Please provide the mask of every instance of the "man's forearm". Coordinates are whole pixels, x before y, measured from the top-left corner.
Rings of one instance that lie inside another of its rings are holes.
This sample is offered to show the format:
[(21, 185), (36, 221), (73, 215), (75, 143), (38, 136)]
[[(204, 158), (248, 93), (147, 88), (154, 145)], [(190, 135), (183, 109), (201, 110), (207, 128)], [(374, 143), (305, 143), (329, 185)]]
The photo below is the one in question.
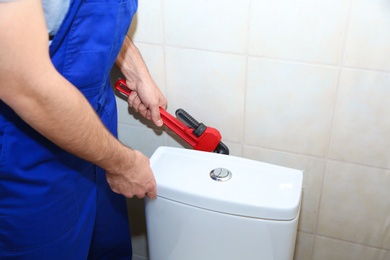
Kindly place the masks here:
[(143, 116), (152, 121), (158, 126), (162, 126), (163, 123), (159, 111), (160, 107), (165, 109), (167, 104), (166, 99), (159, 89), (151, 76), (143, 59), (138, 49), (131, 40), (131, 39), (126, 36), (124, 42), (116, 61), (117, 65), (125, 77), (126, 77), (127, 85), (134, 92), (128, 97), (129, 106), (133, 108), (135, 111), (140, 112)]
[[(129, 155), (122, 151), (126, 148), (116, 140), (103, 125), (88, 102), (77, 89), (57, 72), (51, 62), (48, 53), (47, 32), (40, 1), (17, 1), (9, 3), (2, 3), (0, 10), (0, 98), (14, 110), (29, 124), (39, 132), (62, 148), (82, 158), (95, 163), (107, 169), (116, 168), (115, 160), (119, 160)], [(23, 34), (23, 40), (19, 36)]]
[(120, 52), (116, 60), (116, 64), (121, 71), (128, 80), (138, 81), (139, 82), (143, 80), (147, 80), (150, 78), (148, 69), (138, 49), (134, 44), (130, 38), (126, 36)]
[(54, 71), (53, 73), (41, 74), (42, 80), (38, 80), (33, 82), (20, 80), (18, 84), (24, 86), (24, 90), (13, 97), (6, 96), (4, 100), (8, 104), (31, 126), (47, 138), (62, 148), (82, 158), (97, 164), (105, 169), (112, 170), (113, 167), (117, 167), (115, 160), (120, 161), (124, 159), (124, 147), (109, 132), (104, 126), (88, 102), (76, 88)]

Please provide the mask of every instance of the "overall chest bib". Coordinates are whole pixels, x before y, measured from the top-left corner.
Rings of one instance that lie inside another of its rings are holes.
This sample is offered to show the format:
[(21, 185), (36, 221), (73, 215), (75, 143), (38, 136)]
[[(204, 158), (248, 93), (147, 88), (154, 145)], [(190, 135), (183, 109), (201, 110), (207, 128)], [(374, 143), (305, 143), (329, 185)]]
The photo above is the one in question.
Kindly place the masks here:
[[(66, 233), (82, 219), (91, 224), (77, 227), (90, 237), (96, 221), (96, 198), (102, 197), (109, 203), (110, 198), (104, 198), (105, 195), (99, 195), (99, 186), (103, 186), (103, 190), (108, 190), (103, 170), (64, 151), (46, 139), (30, 127), (11, 110), (7, 105), (0, 101), (0, 257), (15, 255), (19, 252), (37, 250), (43, 246), (54, 241)], [(110, 84), (109, 73), (114, 63), (130, 25), (131, 20), (137, 8), (137, 0), (72, 0), (69, 11), (50, 46), (50, 54), (53, 64), (61, 74), (83, 93), (108, 129), (115, 135), (117, 131), (117, 120), (115, 98)], [(58, 254), (54, 259), (63, 259)], [(114, 201), (109, 207), (115, 207)]]

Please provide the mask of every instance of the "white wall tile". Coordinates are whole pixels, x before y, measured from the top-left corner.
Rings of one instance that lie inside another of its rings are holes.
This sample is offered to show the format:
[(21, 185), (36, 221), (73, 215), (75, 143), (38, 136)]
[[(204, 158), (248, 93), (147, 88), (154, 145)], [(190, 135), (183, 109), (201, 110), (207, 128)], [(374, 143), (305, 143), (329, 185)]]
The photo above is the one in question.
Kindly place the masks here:
[(129, 35), (133, 38), (134, 41), (137, 41), (149, 43), (162, 44), (163, 42), (163, 20), (162, 1), (158, 0), (138, 0), (138, 9), (133, 19), (131, 27), (129, 31)]
[(237, 156), (238, 157), (242, 157), (242, 148), (241, 144), (234, 143), (226, 141), (225, 142), (222, 138), (222, 142), (228, 147), (229, 151), (229, 155)]
[(162, 46), (156, 45), (145, 44), (136, 42), (135, 44), (142, 56), (144, 61), (148, 68), (151, 76), (161, 91), (165, 94), (165, 69), (164, 50)]
[(368, 71), (345, 69), (342, 73), (334, 122), (334, 127), (331, 145), (330, 156), (335, 159), (381, 167), (385, 167), (390, 169), (390, 158), (389, 154), (390, 140), (390, 116), (389, 118), (390, 104), (388, 98), (390, 95), (390, 74)]
[(129, 147), (133, 149), (138, 150), (147, 156), (150, 157), (158, 147), (166, 145), (166, 137), (164, 132), (155, 130), (149, 128), (132, 126), (125, 124), (119, 124), (119, 140)]
[(169, 45), (204, 49), (207, 50), (214, 50), (226, 52), (242, 53), (245, 51), (247, 42), (247, 32), (249, 9), (249, 0), (243, 0), (239, 1), (233, 0), (201, 0), (197, 1), (185, 0), (164, 0), (164, 7), (165, 41)]
[(313, 233), (317, 224), (317, 218), (320, 196), (319, 192), (321, 189), (324, 171), (325, 162), (323, 160), (281, 152), (250, 147), (245, 146), (243, 152), (243, 157), (286, 167), (297, 169), (303, 171), (303, 189), (299, 225), (298, 229), (302, 231)]
[(367, 167), (340, 163), (328, 162), (327, 172), (324, 180), (324, 184), (319, 216), (318, 233), (323, 235), (348, 241), (372, 246), (384, 249), (390, 249), (390, 205), (389, 201), (390, 171)]
[(271, 57), (304, 61), (334, 64), (338, 63), (341, 53), (343, 42), (344, 30), (347, 19), (348, 7), (349, 0), (297, 0), (293, 1), (285, 0), (277, 0), (271, 1), (263, 0), (251, 1), (250, 43), (249, 54)]
[(244, 79), (245, 77), (245, 58), (240, 56), (200, 51), (172, 48), (167, 48), (166, 52), (167, 88), (167, 95), (169, 103), (168, 110), (173, 114), (175, 109), (182, 108), (200, 122), (219, 130), (224, 140), (229, 141), (240, 142), (243, 124)]
[(390, 70), (390, 8), (388, 0), (353, 0), (346, 47), (346, 52), (344, 58), (344, 65), (353, 66), (364, 68)]
[(334, 105), (337, 76), (337, 70), (329, 67), (318, 66), (250, 58), (248, 70), (248, 84), (246, 96), (246, 111), (245, 140), (246, 144), (287, 151), (319, 156), (325, 156), (327, 149), (332, 111)]
[(376, 248), (369, 247), (362, 245), (354, 244), (343, 241), (317, 236), (312, 260), (350, 260), (388, 260), (389, 255), (385, 250), (381, 250)]

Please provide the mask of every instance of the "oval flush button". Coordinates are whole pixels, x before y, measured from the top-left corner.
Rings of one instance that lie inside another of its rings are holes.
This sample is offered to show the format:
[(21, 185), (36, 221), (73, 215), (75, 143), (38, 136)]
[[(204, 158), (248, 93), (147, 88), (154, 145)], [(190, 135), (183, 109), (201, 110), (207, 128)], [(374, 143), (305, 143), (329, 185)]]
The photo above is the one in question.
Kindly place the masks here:
[(232, 173), (228, 170), (224, 168), (216, 168), (210, 172), (210, 176), (213, 180), (218, 181), (226, 181), (232, 178)]

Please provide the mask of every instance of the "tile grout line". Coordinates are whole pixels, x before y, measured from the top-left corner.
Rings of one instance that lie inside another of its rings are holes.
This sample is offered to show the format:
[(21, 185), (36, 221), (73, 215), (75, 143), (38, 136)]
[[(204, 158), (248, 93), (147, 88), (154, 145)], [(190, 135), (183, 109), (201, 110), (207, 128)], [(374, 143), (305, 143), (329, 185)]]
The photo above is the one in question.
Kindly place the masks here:
[[(353, 245), (357, 245), (371, 248), (377, 250), (389, 251), (389, 249), (378, 247), (362, 243), (349, 241), (349, 240), (342, 239), (335, 237), (324, 235), (316, 235), (316, 236), (325, 238), (339, 241)], [(305, 232), (305, 233), (310, 234), (310, 233)]]
[(303, 157), (310, 159), (322, 160), (331, 162), (347, 164), (361, 167), (377, 169), (377, 170), (390, 171), (390, 169), (389, 168), (372, 165), (349, 161), (337, 159), (328, 158), (325, 156), (319, 156), (310, 154), (294, 152), (286, 150), (284, 150), (262, 146), (250, 145), (251, 144), (246, 144), (244, 145), (250, 148), (258, 149), (285, 154), (290, 155), (296, 156)]
[[(187, 47), (178, 45), (167, 44), (165, 43), (156, 43), (144, 41), (139, 41), (138, 39), (137, 43), (149, 45), (155, 45), (161, 46), (165, 48), (173, 48), (187, 50), (200, 51), (213, 53), (220, 54), (232, 55), (237, 56), (244, 56), (249, 58), (253, 58), (270, 61), (291, 63), (299, 65), (316, 66), (326, 67), (331, 68), (340, 68), (340, 64), (334, 64), (311, 61), (308, 61), (292, 59), (280, 58), (276, 57), (255, 55), (251, 54), (247, 51), (241, 53), (239, 52), (233, 52), (214, 50), (191, 47)], [(390, 74), (390, 70), (382, 69), (369, 68), (356, 66), (350, 66), (352, 65), (347, 66), (343, 64), (343, 69), (360, 70), (381, 73)]]
[[(162, 40), (163, 58), (163, 67), (164, 83), (165, 95), (167, 99), (167, 107), (168, 105), (168, 95), (169, 91), (168, 91), (167, 72), (167, 54), (165, 36), (166, 38), (165, 31), (165, 23), (164, 0), (161, 0), (161, 24), (162, 36)], [(169, 145), (169, 135), (166, 135), (164, 142), (168, 147)]]
[(311, 235), (325, 238), (339, 241), (344, 242), (350, 244), (363, 246), (372, 248), (378, 250), (390, 251), (390, 249), (383, 248), (374, 246), (367, 244), (356, 242), (350, 241), (345, 239), (341, 239), (339, 238), (326, 235), (318, 235), (314, 233), (307, 231), (299, 230), (299, 232), (307, 235)]
[(246, 108), (248, 85), (248, 78), (249, 56), (249, 44), (250, 36), (251, 14), (251, 8), (252, 0), (250, 0), (248, 4), (248, 15), (246, 35), (246, 45), (244, 54), (245, 56), (245, 70), (244, 68), (245, 73), (243, 85), (243, 89), (244, 91), (242, 108), (243, 110), (243, 119), (241, 127), (242, 131), (241, 132), (240, 153), (240, 156), (243, 156), (245, 143), (246, 127), (245, 128), (246, 124), (247, 117)]
[(327, 149), (327, 152), (325, 156), (324, 172), (323, 173), (321, 185), (319, 193), (318, 207), (317, 212), (316, 221), (314, 229), (314, 233), (313, 242), (311, 250), (311, 259), (313, 260), (314, 256), (317, 239), (317, 236), (320, 236), (318, 232), (319, 230), (319, 226), (321, 207), (323, 196), (324, 188), (328, 170), (329, 162), (330, 162), (329, 157), (331, 151), (331, 147), (333, 136), (334, 131), (335, 117), (337, 106), (338, 97), (340, 88), (341, 76), (344, 64), (344, 59), (345, 55), (348, 36), (348, 32), (351, 16), (352, 8), (352, 4), (353, 0), (349, 0), (348, 6), (348, 10), (345, 22), (344, 28), (343, 43), (341, 49), (338, 65), (338, 73), (334, 97), (333, 107), (331, 117), (331, 123), (329, 129), (329, 137)]

